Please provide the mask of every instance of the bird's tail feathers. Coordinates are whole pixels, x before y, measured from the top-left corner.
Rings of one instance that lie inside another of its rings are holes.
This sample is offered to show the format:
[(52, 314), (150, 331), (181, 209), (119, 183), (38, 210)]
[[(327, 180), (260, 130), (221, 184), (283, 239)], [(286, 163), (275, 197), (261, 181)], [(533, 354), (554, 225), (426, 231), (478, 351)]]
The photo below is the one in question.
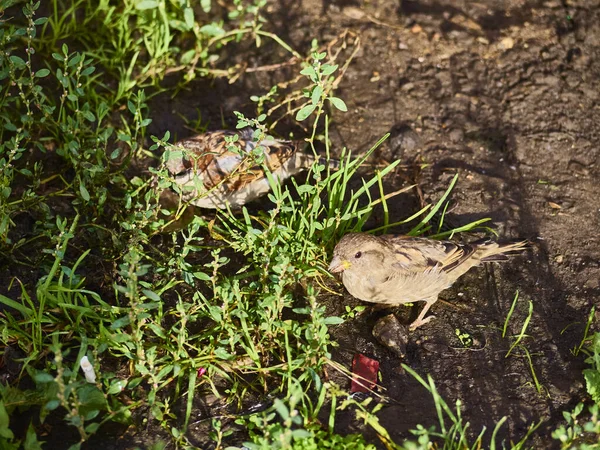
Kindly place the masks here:
[(507, 261), (510, 255), (516, 254), (528, 248), (531, 244), (526, 240), (520, 240), (522, 241), (517, 241), (505, 243), (499, 243), (492, 241), (480, 242), (479, 247), (482, 254), (480, 258), (481, 262), (498, 262)]

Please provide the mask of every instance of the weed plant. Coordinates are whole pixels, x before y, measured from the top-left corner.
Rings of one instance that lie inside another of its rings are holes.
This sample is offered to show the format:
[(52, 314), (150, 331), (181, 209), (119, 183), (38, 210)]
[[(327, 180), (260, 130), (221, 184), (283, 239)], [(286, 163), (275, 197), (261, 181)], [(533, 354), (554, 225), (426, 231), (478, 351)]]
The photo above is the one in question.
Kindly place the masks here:
[(590, 311), (582, 340), (579, 346), (572, 351), (576, 355), (582, 352), (587, 356), (586, 363), (590, 366), (583, 371), (587, 392), (591, 401), (581, 402), (571, 411), (562, 411), (565, 422), (552, 433), (553, 438), (559, 441), (562, 449), (579, 450), (600, 450), (600, 331), (589, 335), (589, 331), (595, 317), (596, 307), (594, 306)]

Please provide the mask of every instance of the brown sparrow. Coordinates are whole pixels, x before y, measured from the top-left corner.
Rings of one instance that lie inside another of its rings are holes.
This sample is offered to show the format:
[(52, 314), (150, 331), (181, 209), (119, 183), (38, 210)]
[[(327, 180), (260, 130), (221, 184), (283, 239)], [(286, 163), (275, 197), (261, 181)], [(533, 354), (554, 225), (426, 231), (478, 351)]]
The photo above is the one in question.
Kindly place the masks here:
[(450, 287), (456, 280), (470, 269), (484, 262), (494, 262), (508, 260), (507, 253), (523, 250), (527, 245), (526, 241), (501, 245), (488, 239), (467, 244), (398, 235), (386, 235), (378, 236), (362, 233), (351, 233), (345, 235), (336, 246), (329, 269), (331, 273), (342, 273), (343, 284), (351, 295), (364, 301), (392, 306), (419, 301), (427, 302), (417, 319), (409, 326), (412, 330), (430, 321), (434, 317), (423, 318), (428, 310), (438, 299), (438, 294), (443, 290)]
[[(282, 181), (311, 166), (315, 162), (315, 157), (298, 150), (306, 144), (302, 141), (288, 141), (272, 139), (264, 139), (258, 142), (252, 140), (252, 130), (240, 131), (212, 131), (176, 142), (174, 149), (169, 151), (166, 157), (166, 166), (176, 183), (182, 187), (183, 201), (190, 201), (193, 205), (204, 208), (238, 208), (268, 192), (270, 187), (266, 174), (258, 160), (263, 158), (274, 177)], [(321, 163), (328, 164), (335, 169), (339, 164), (336, 160), (319, 159)]]

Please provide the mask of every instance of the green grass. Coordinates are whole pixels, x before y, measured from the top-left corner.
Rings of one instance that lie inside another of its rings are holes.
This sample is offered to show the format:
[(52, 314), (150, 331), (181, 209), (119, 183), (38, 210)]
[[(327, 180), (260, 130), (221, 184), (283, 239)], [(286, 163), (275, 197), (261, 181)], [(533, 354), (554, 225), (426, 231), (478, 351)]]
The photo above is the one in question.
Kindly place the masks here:
[(560, 426), (552, 433), (552, 437), (560, 442), (562, 449), (579, 450), (600, 450), (600, 331), (588, 336), (589, 327), (594, 316), (595, 306), (590, 312), (582, 343), (576, 350), (584, 352), (587, 356), (586, 363), (590, 366), (583, 371), (587, 391), (590, 401), (580, 403), (571, 411), (563, 411), (563, 416), (566, 424)]
[[(437, 392), (434, 383), (407, 369), (433, 396), (439, 416), (438, 430), (415, 425), (415, 442), (394, 443), (374, 415), (381, 406), (355, 400), (337, 386), (321, 379), (325, 367), (332, 366), (330, 328), (344, 319), (326, 316), (318, 296), (327, 277), (326, 265), (333, 246), (345, 232), (360, 230), (380, 203), (385, 217), (381, 232), (391, 228), (386, 202), (399, 192), (386, 194), (383, 182), (399, 160), (367, 177), (360, 168), (386, 135), (361, 156), (341, 149), (339, 171), (315, 163), (303, 184), (295, 180), (283, 187), (271, 177), (273, 208), (252, 214), (247, 209), (196, 216), (185, 227), (175, 227), (189, 205), (180, 200), (167, 212), (159, 197), (165, 189), (178, 189), (164, 167), (171, 147), (170, 135), (150, 136), (147, 129), (151, 122), (150, 97), (166, 90), (164, 76), (177, 76), (177, 84), (168, 91), (174, 95), (196, 77), (226, 77), (232, 83), (240, 77), (240, 67), (227, 67), (221, 60), (225, 46), (230, 52), (268, 44), (280, 50), (281, 64), (296, 65), (299, 73), (282, 93), (277, 87), (256, 98), (256, 118), (237, 115), (239, 125), (255, 128), (257, 136), (268, 133), (278, 121), (295, 119), (307, 124), (309, 149), (316, 154), (319, 144), (330, 158), (329, 110), (347, 108), (334, 91), (359, 47), (359, 39), (340, 36), (329, 54), (315, 43), (305, 56), (270, 31), (261, 13), (266, 1), (234, 1), (226, 11), (216, 2), (202, 0), (199, 5), (183, 0), (70, 1), (26, 2), (0, 0), (1, 20), (0, 89), (0, 255), (12, 276), (6, 294), (0, 296), (4, 358), (19, 368), (6, 385), (0, 385), (0, 443), (3, 448), (39, 448), (41, 422), (50, 415), (77, 430), (80, 438), (70, 448), (78, 448), (108, 422), (131, 424), (135, 415), (149, 410), (149, 419), (163, 428), (173, 444), (191, 449), (186, 434), (198, 396), (209, 391), (233, 409), (243, 410), (250, 398), (271, 399), (267, 411), (237, 418), (246, 431), (249, 448), (374, 448), (360, 435), (341, 436), (335, 432), (336, 411), (351, 408), (392, 448), (428, 448), (432, 440), (448, 448), (479, 448), (484, 434), (470, 440), (458, 406), (452, 411)], [(436, 229), (440, 238), (481, 226), (483, 220), (452, 231), (440, 232), (454, 178), (441, 200), (399, 223), (416, 222), (412, 235)], [(589, 350), (593, 367), (586, 374), (591, 395), (597, 403), (597, 346)], [(215, 417), (211, 436), (218, 449), (228, 445), (230, 434)], [(15, 424), (27, 408), (36, 413), (25, 434), (15, 436)], [(97, 379), (87, 383), (79, 362), (87, 355)], [(578, 437), (574, 425), (579, 409), (564, 432), (569, 443)], [(150, 157), (149, 173), (137, 171), (133, 162)], [(351, 191), (349, 180), (362, 178), (362, 186)], [(578, 351), (588, 351), (588, 332)], [(429, 223), (438, 212), (443, 212), (439, 224)], [(174, 413), (177, 404), (184, 405), (184, 415)]]

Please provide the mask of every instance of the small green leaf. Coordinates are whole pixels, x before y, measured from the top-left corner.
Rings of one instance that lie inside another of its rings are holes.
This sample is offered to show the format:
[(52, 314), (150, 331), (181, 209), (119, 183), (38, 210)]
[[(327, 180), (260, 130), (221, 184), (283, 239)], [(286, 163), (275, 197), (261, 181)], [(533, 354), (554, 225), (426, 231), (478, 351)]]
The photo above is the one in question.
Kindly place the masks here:
[(14, 438), (14, 434), (9, 427), (9, 415), (4, 405), (4, 401), (0, 401), (0, 437), (10, 440)]
[(316, 108), (316, 106), (317, 105), (309, 104), (301, 108), (296, 115), (296, 120), (298, 121), (302, 121), (309, 117), (313, 112)]
[(21, 58), (15, 55), (11, 55), (9, 59), (18, 69), (26, 67), (25, 66), (25, 61)]
[(128, 381), (124, 380), (117, 380), (112, 382), (108, 390), (108, 394), (112, 395), (120, 393), (126, 386)]
[(115, 330), (123, 327), (129, 324), (130, 320), (129, 316), (125, 316), (116, 320), (111, 324), (110, 329)]
[(46, 383), (53, 382), (55, 378), (51, 375), (47, 373), (43, 372), (38, 372), (33, 377), (36, 383)]
[(85, 184), (80, 184), (79, 189), (80, 189), (80, 193), (82, 197), (85, 201), (89, 201), (90, 200), (90, 196), (89, 193), (84, 185)]
[(296, 429), (292, 431), (292, 435), (295, 440), (305, 439), (310, 437), (314, 435), (310, 432), (304, 429)]
[(219, 347), (215, 349), (214, 354), (217, 358), (225, 360), (228, 360), (232, 358), (232, 355), (223, 348), (221, 347)]
[(327, 76), (331, 74), (337, 70), (338, 66), (339, 65), (336, 65), (324, 64), (321, 69), (323, 74), (323, 75)]
[(35, 73), (35, 77), (41, 78), (46, 77), (50, 73), (49, 69), (40, 69)]
[(91, 74), (95, 71), (95, 67), (94, 66), (90, 66), (86, 68), (81, 72), (82, 77), (83, 76), (87, 76)]
[(78, 413), (83, 414), (86, 419), (89, 420), (96, 417), (101, 410), (106, 410), (107, 406), (106, 400), (102, 391), (98, 389), (95, 385), (87, 384), (78, 388), (77, 389), (77, 395), (79, 403), (78, 408)]
[(211, 316), (215, 322), (220, 323), (222, 319), (221, 309), (219, 307), (215, 306), (210, 306), (209, 308), (209, 312)]
[(129, 389), (133, 389), (140, 385), (142, 381), (144, 381), (143, 377), (139, 377), (129, 380), (127, 386)]
[(68, 67), (71, 67), (76, 65), (79, 63), (81, 59), (81, 55), (79, 54), (75, 54), (70, 60), (68, 63)]
[(225, 30), (221, 27), (215, 23), (211, 23), (213, 24), (208, 24), (201, 27), (199, 31), (203, 34), (205, 34), (209, 36), (219, 36), (225, 33)]
[(307, 184), (303, 184), (305, 185), (301, 185), (296, 188), (297, 192), (302, 195), (303, 194), (311, 193), (315, 191), (316, 191), (317, 188), (315, 186)]
[(280, 399), (276, 398), (274, 401), (273, 406), (280, 416), (284, 421), (288, 419), (290, 414), (288, 408)]
[(42, 450), (41, 443), (37, 439), (36, 431), (31, 422), (26, 433), (25, 441), (23, 445), (23, 450)]
[(592, 369), (584, 369), (583, 373), (586, 383), (587, 392), (596, 403), (600, 403), (600, 372), (596, 370)]
[(311, 100), (313, 105), (317, 105), (322, 96), (323, 90), (321, 86), (316, 86), (313, 90), (311, 97)]
[(155, 301), (159, 301), (161, 300), (159, 295), (152, 291), (147, 289), (142, 289), (142, 291), (146, 297), (150, 299)]
[(50, 400), (45, 404), (45, 408), (48, 410), (53, 410), (59, 407), (60, 405), (60, 404), (59, 400)]
[(311, 80), (315, 81), (317, 78), (316, 72), (314, 68), (311, 66), (304, 68), (300, 73), (303, 75), (308, 76)]
[(196, 278), (203, 281), (210, 281), (211, 279), (211, 277), (207, 274), (203, 272), (194, 272), (193, 275)]
[(210, 12), (211, 8), (211, 0), (200, 0), (200, 4), (203, 11), (207, 13)]
[(184, 19), (188, 30), (192, 29), (194, 25), (194, 13), (192, 8), (187, 6), (184, 10)]
[(345, 112), (347, 111), (347, 107), (345, 103), (342, 99), (335, 97), (328, 97), (329, 101), (339, 110)]
[[(100, 427), (100, 423), (98, 423), (94, 422), (96, 423), (91, 423), (86, 426), (85, 429), (86, 433), (91, 434), (95, 433), (99, 428)], [(86, 418), (87, 420), (87, 417)]]
[(134, 103), (128, 100), (127, 104), (128, 108), (131, 113), (131, 114), (135, 115), (137, 111), (136, 112), (136, 108), (134, 104)]
[(142, 0), (137, 3), (135, 7), (139, 10), (143, 10), (154, 9), (158, 7), (160, 3), (156, 0)]
[(323, 321), (324, 324), (329, 325), (338, 325), (344, 322), (345, 321), (341, 318), (336, 316), (329, 316), (331, 317), (326, 317)]
[(191, 49), (184, 53), (181, 57), (180, 62), (185, 65), (190, 63), (194, 57), (196, 53), (196, 49)]
[(158, 325), (151, 323), (150, 322), (147, 326), (159, 337), (163, 339), (167, 339), (167, 337), (164, 332)]
[(96, 120), (94, 114), (90, 111), (83, 111), (82, 114), (88, 121), (93, 122)]

